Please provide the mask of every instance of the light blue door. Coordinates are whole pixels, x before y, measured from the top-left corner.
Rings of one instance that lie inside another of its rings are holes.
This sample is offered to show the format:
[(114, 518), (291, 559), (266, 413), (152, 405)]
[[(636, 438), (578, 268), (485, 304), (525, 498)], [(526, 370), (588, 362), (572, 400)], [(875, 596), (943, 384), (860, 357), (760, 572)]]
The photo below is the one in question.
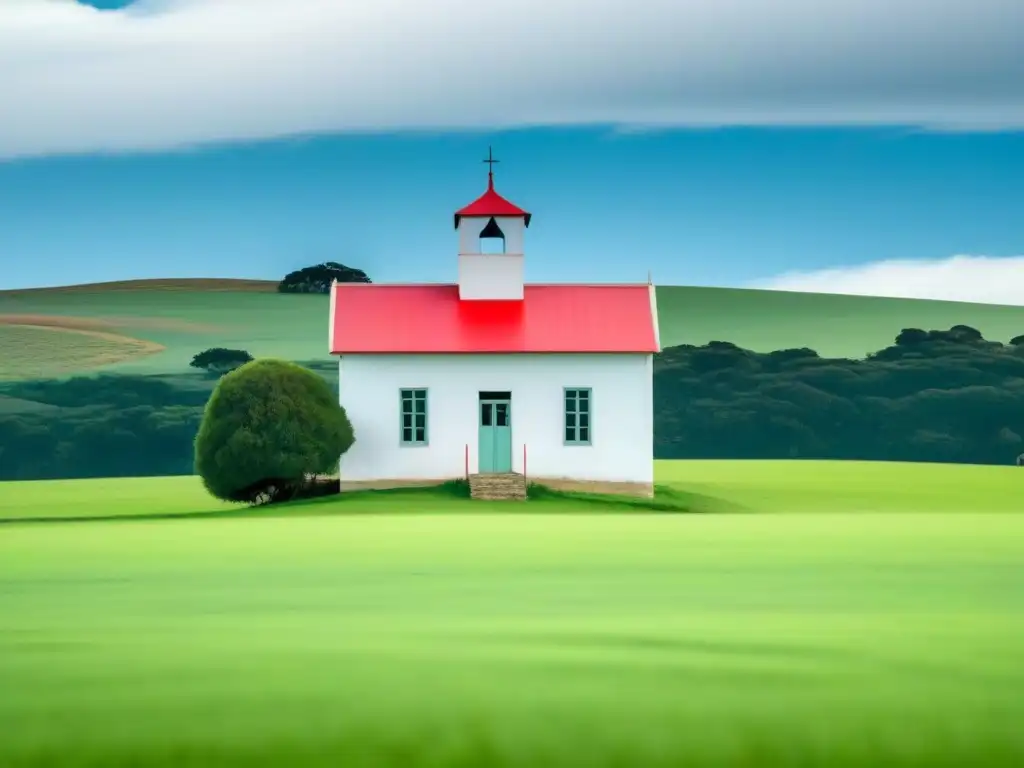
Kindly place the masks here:
[(507, 399), (488, 399), (479, 401), (479, 473), (492, 473), (511, 472), (512, 466), (511, 401)]

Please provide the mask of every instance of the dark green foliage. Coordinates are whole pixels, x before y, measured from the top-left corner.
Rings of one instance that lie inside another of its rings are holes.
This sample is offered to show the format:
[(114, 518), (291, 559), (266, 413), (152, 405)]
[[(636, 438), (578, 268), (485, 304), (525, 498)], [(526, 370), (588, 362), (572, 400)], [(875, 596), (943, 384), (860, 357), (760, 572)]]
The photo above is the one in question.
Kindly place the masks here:
[(470, 498), (471, 493), (468, 481), (460, 478), (448, 481), (439, 485), (434, 489), (438, 493), (449, 495), (458, 498)]
[[(142, 405), (157, 407), (172, 405), (203, 406), (209, 397), (211, 383), (204, 382), (197, 373), (187, 377), (172, 377), (129, 375), (109, 375), (73, 377), (69, 379), (14, 382), (6, 385), (1, 393), (22, 399), (65, 408), (98, 407), (112, 406), (120, 408)], [(183, 386), (190, 383), (189, 379), (195, 379), (195, 386)]]
[[(198, 372), (163, 376), (114, 375), (0, 384), (0, 395), (17, 398), (20, 405), (39, 403), (38, 410), (0, 411), (0, 480), (183, 475), (194, 472), (194, 440), (215, 381)], [(322, 375), (328, 386), (337, 389), (336, 365)]]
[(246, 350), (230, 349), (217, 347), (208, 349), (194, 356), (189, 366), (217, 373), (226, 373), (254, 359)]
[(57, 411), (0, 416), (0, 480), (179, 475), (192, 474), (192, 444), (201, 419), (202, 407), (172, 406), (157, 408), (147, 405), (120, 408), (100, 405), (91, 407), (61, 409)]
[(371, 283), (370, 279), (362, 270), (351, 268), (336, 262), (325, 262), (288, 273), (283, 280), (279, 283), (278, 290), (283, 293), (328, 293), (333, 281), (353, 283)]
[[(954, 325), (947, 333), (948, 338), (965, 343), (974, 342), (979, 342), (984, 340), (980, 331), (972, 327), (964, 325)], [(932, 332), (939, 334), (943, 332)]]
[(330, 386), (320, 376), (296, 364), (280, 360), (264, 359), (248, 363), (223, 377), (210, 396), (195, 443), (195, 469), (212, 495), (225, 500), (250, 502), (269, 501), (292, 497), (307, 484), (310, 476), (334, 472), (341, 456), (354, 442), (352, 427)]
[(0, 412), (0, 480), (169, 475), (192, 474), (192, 445), (211, 386), (200, 374), (179, 377), (111, 375), (5, 384), (0, 393), (41, 405), (40, 410), (7, 414)]
[(980, 331), (972, 327), (964, 325), (955, 325), (946, 331), (938, 330), (927, 331), (915, 328), (903, 329), (895, 340), (896, 346), (911, 346), (923, 344), (930, 342), (943, 341), (953, 343), (963, 343), (984, 342), (983, 336)]
[(867, 360), (823, 359), (807, 350), (761, 354), (720, 344), (669, 348), (660, 355), (655, 367), (655, 454), (660, 458), (818, 458), (1011, 464), (1024, 444), (1024, 348), (986, 341), (977, 330), (966, 326), (955, 326), (947, 331), (902, 330), (894, 345), (869, 356)]
[(792, 361), (819, 358), (818, 353), (814, 350), (807, 348), (794, 348), (774, 351), (769, 353), (770, 358), (782, 364)]
[(921, 329), (913, 328), (908, 328), (901, 331), (897, 336), (895, 340), (896, 345), (905, 346), (909, 346), (922, 343), (928, 341), (928, 332)]

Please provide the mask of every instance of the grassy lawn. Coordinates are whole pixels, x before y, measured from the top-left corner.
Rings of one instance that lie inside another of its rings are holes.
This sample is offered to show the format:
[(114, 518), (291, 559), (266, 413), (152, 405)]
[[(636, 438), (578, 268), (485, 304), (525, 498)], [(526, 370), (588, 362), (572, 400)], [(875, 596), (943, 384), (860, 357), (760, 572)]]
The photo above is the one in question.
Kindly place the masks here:
[[(768, 514), (582, 514), (586, 501), (544, 500), (546, 514), (435, 514), (474, 505), (435, 494), (368, 494), (320, 504), (322, 514), (3, 525), (0, 536), (0, 766), (26, 766), (475, 766), (1011, 766), (1024, 762), (1024, 568), (1024, 517), (980, 488), (994, 482), (1008, 492), (1015, 469), (928, 467), (782, 462), (682, 462), (659, 465), (661, 480)], [(75, 504), (79, 514), (216, 511), (193, 478), (0, 485), (0, 518), (34, 503), (33, 517)], [(973, 491), (958, 495), (938, 481), (953, 469)], [(330, 514), (353, 506), (382, 514)], [(828, 514), (782, 514), (787, 509)]]
[[(658, 498), (666, 493), (672, 505), (699, 513), (972, 512), (1024, 512), (1024, 470), (1015, 467), (869, 462), (816, 461), (657, 461)], [(246, 507), (213, 501), (196, 477), (139, 478), (0, 482), (0, 521), (48, 519), (147, 517), (219, 513), (252, 516)], [(428, 491), (405, 490), (392, 493), (347, 493), (343, 497), (272, 509), (268, 514), (285, 516), (408, 512), (446, 513), (508, 510), (508, 505), (477, 502)], [(584, 498), (544, 498), (514, 508), (521, 511), (595, 512), (598, 508)], [(601, 511), (619, 511), (618, 505), (601, 504)]]
[(683, 490), (704, 501), (710, 511), (792, 512), (1024, 512), (1024, 469), (1008, 466), (989, 466), (886, 462), (814, 461), (710, 461), (657, 461), (656, 468), (657, 481)]
[(159, 477), (155, 478), (134, 478), (0, 482), (0, 520), (35, 519), (66, 519), (70, 518), (154, 516), (200, 513), (245, 508), (217, 501), (208, 495), (197, 477)]

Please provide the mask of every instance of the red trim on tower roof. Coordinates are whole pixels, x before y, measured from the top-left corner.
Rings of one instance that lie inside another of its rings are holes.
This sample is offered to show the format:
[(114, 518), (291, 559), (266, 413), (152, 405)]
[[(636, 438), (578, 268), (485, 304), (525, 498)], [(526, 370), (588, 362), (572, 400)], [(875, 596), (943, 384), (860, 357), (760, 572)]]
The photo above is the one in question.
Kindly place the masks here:
[(465, 216), (480, 217), (502, 216), (507, 217), (524, 217), (526, 227), (530, 226), (531, 214), (512, 203), (497, 193), (494, 188), (493, 181), (493, 173), (488, 173), (488, 189), (484, 194), (471, 203), (456, 212), (454, 216), (454, 224), (457, 229), (461, 217)]
[(649, 285), (524, 285), (524, 299), (508, 301), (460, 300), (458, 285), (393, 285), (340, 283), (333, 287), (331, 354), (556, 353), (654, 353), (659, 351)]

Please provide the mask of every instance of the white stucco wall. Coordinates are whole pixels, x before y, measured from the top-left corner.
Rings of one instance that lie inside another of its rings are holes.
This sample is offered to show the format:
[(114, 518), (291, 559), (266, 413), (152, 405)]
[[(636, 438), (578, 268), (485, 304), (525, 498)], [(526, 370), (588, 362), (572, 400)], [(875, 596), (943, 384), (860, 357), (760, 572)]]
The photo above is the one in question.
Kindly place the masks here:
[(524, 297), (524, 258), (522, 254), (497, 254), (497, 255), (459, 254), (459, 299), (478, 300), (518, 300)]
[[(472, 217), (461, 217), (458, 228), (459, 253), (480, 253), (480, 233), (488, 223), (491, 217)], [(505, 241), (505, 252), (511, 254), (520, 254), (524, 253), (525, 220), (521, 217), (494, 217), (497, 224), (502, 231)]]
[[(471, 474), (477, 471), (478, 403), (479, 391), (510, 391), (512, 400), (512, 441), (513, 471), (523, 472), (523, 449), (526, 445), (527, 476), (617, 482), (653, 483), (653, 426), (652, 359), (650, 355), (345, 355), (340, 361), (340, 399), (353, 425), (357, 442), (342, 458), (340, 468), (342, 480), (433, 479), (463, 477), (465, 470), (465, 451), (468, 443)], [(592, 445), (581, 446), (563, 445), (564, 387), (586, 387), (592, 390)], [(400, 388), (428, 388), (428, 446), (404, 448), (400, 443)]]

